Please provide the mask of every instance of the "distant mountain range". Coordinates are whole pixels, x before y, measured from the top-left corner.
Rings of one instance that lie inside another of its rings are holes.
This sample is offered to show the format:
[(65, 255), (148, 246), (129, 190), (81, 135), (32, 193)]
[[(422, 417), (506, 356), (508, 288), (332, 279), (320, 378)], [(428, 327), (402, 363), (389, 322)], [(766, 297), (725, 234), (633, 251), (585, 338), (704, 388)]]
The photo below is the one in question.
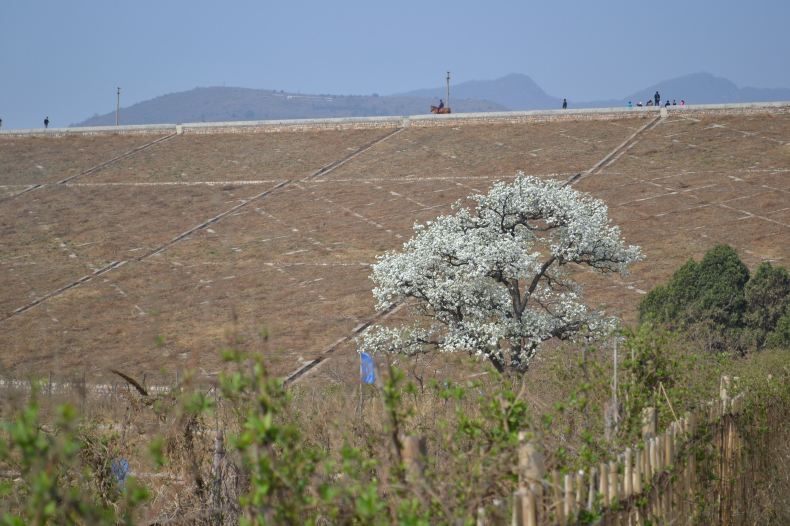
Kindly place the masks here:
[[(140, 124), (314, 118), (361, 116), (404, 115), (427, 113), (431, 104), (436, 104), (439, 98), (444, 98), (445, 88), (441, 86), (392, 95), (327, 95), (305, 94), (270, 90), (227, 87), (200, 88), (161, 96), (121, 109), (121, 122), (125, 124)], [(664, 99), (684, 100), (689, 103), (762, 102), (790, 100), (790, 89), (740, 88), (729, 80), (706, 73), (695, 73), (660, 82), (621, 98), (593, 101), (569, 101), (570, 108), (609, 107), (625, 106), (628, 101), (645, 101), (659, 91)], [(511, 74), (494, 80), (465, 82), (451, 86), (451, 106), (454, 112), (480, 112), (560, 108), (562, 98), (549, 95), (527, 75)], [(116, 115), (112, 112), (102, 115), (96, 115), (75, 125), (80, 126), (113, 125)]]
[[(269, 90), (232, 87), (206, 87), (164, 95), (121, 109), (121, 122), (125, 124), (140, 124), (295, 119), (366, 116), (409, 115), (428, 112), (430, 105), (438, 103), (438, 98), (411, 96), (347, 95), (331, 95), (303, 94)], [(506, 106), (485, 100), (460, 100), (454, 101), (454, 110), (460, 112), (478, 112), (507, 111)], [(97, 115), (75, 125), (80, 126), (111, 125), (115, 123), (115, 112)]]
[[(511, 110), (559, 108), (562, 99), (548, 95), (543, 89), (528, 76), (514, 73), (494, 80), (484, 81), (470, 81), (451, 86), (451, 106), (455, 106), (456, 97), (475, 100), (489, 100), (497, 103)], [(445, 86), (436, 88), (420, 89), (400, 94), (398, 96), (415, 97), (424, 97), (433, 99), (444, 98)]]
[[(706, 73), (695, 73), (663, 81), (635, 92), (624, 97), (605, 100), (581, 101), (568, 100), (571, 108), (612, 107), (624, 106), (628, 102), (647, 101), (658, 90), (664, 101), (668, 98), (699, 104), (712, 103), (790, 101), (790, 89), (784, 88), (769, 89), (748, 87), (740, 88), (727, 79)], [(451, 95), (471, 99), (484, 99), (500, 104), (511, 110), (556, 109), (561, 107), (562, 98), (549, 95), (527, 75), (519, 74), (511, 74), (495, 80), (465, 82), (451, 87)], [(443, 93), (443, 88), (423, 89), (400, 94), (400, 96), (428, 96), (433, 93), (434, 99)]]

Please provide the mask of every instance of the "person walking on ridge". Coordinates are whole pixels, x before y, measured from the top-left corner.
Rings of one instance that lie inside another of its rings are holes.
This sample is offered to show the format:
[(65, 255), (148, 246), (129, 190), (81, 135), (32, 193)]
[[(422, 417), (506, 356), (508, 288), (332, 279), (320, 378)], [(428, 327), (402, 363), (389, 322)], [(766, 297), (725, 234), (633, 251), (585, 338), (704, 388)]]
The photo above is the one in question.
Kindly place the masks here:
[(564, 97), (562, 105), (562, 109), (567, 109), (567, 99), (565, 98)]
[(658, 91), (656, 91), (654, 95), (654, 102), (655, 106), (660, 106), (660, 99), (661, 99), (660, 95)]
[(46, 116), (44, 120), (44, 125), (46, 130), (48, 127), (49, 121), (50, 123), (48, 116)]

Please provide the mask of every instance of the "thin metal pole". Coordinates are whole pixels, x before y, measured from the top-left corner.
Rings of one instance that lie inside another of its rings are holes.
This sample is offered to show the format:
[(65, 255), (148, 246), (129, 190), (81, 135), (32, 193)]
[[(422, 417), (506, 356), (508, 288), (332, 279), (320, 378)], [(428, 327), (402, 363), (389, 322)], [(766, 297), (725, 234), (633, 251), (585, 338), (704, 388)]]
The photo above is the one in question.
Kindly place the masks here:
[(449, 96), (450, 90), (450, 73), (451, 72), (447, 71), (446, 84), (447, 82), (446, 91), (446, 107), (450, 109), (450, 94)]
[(614, 346), (613, 359), (614, 363), (613, 388), (612, 394), (614, 411), (615, 411), (615, 417), (614, 422), (616, 426), (619, 421), (619, 412), (617, 396), (618, 380), (618, 345), (617, 347), (618, 339), (616, 335), (614, 338)]
[(117, 90), (116, 111), (116, 120), (115, 125), (118, 126), (119, 124), (119, 120), (120, 100), (120, 94), (121, 88), (117, 86)]

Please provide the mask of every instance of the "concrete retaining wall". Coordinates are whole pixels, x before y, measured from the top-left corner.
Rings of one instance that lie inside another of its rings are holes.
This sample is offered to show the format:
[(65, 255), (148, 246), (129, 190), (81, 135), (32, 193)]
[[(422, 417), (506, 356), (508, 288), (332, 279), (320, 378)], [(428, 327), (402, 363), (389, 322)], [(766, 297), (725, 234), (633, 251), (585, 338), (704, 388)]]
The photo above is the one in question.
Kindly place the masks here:
[[(459, 114), (338, 118), (199, 123), (113, 126), (10, 130), (0, 131), (1, 138), (34, 136), (59, 137), (71, 135), (98, 135), (113, 134), (136, 135), (177, 133), (182, 134), (251, 133), (267, 133), (379, 128), (453, 126), (465, 124), (535, 123), (561, 121), (612, 120), (638, 117), (653, 118), (662, 108), (654, 107), (636, 108), (606, 108), (555, 110), (542, 110)], [(775, 113), (790, 113), (790, 101), (786, 102), (725, 104), (674, 106), (667, 107), (669, 115), (739, 115)]]
[(77, 135), (110, 135), (114, 134), (131, 135), (159, 135), (172, 133), (176, 131), (176, 125), (168, 124), (154, 124), (152, 125), (137, 125), (113, 126), (87, 127), (60, 128), (38, 129), (20, 129), (4, 130), (0, 131), (0, 137), (6, 138), (8, 137), (25, 136), (58, 137)]
[(238, 133), (292, 132), (332, 130), (385, 128), (396, 128), (401, 126), (404, 118), (395, 116), (386, 116), (382, 117), (367, 117), (345, 118), (277, 120), (265, 121), (193, 123), (183, 125), (183, 134)]

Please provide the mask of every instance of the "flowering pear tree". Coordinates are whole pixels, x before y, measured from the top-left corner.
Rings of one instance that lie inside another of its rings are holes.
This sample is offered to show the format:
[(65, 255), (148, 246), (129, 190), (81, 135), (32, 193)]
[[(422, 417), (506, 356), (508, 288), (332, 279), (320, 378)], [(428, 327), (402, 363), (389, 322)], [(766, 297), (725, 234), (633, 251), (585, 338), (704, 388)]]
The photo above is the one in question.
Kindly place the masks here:
[(628, 265), (642, 258), (639, 247), (625, 245), (618, 227), (609, 224), (607, 207), (602, 201), (556, 181), (539, 179), (519, 173), (513, 183), (496, 182), (487, 195), (473, 195), (468, 198), (477, 204), (472, 210), (455, 203), (455, 213), (415, 227), (415, 235), (397, 252), (388, 252), (378, 258), (371, 277), (375, 284), (373, 292), (380, 310), (405, 301), (418, 315), (412, 324), (396, 327), (374, 325), (361, 336), (358, 343), (359, 351), (416, 354), (435, 349), (444, 352), (466, 352), (489, 360), (497, 370), (524, 373), (543, 342), (552, 339), (566, 340), (601, 335), (613, 328), (615, 320), (589, 309), (581, 302), (580, 287), (568, 278), (568, 265), (588, 268), (600, 273), (625, 272)]

